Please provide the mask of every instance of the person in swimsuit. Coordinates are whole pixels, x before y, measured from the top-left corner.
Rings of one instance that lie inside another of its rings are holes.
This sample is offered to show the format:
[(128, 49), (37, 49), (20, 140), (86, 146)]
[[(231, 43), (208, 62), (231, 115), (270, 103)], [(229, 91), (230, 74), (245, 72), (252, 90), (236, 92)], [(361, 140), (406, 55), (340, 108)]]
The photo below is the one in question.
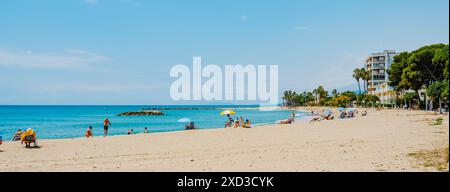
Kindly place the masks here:
[(104, 121), (104, 137), (106, 137), (108, 133), (108, 130), (109, 126), (112, 126), (108, 118), (107, 117)]
[(247, 118), (243, 124), (243, 128), (251, 128), (252, 126), (251, 127), (251, 123)]
[(86, 133), (85, 135), (88, 139), (90, 137), (94, 137), (92, 129), (92, 126), (88, 126), (90, 127), (86, 130)]

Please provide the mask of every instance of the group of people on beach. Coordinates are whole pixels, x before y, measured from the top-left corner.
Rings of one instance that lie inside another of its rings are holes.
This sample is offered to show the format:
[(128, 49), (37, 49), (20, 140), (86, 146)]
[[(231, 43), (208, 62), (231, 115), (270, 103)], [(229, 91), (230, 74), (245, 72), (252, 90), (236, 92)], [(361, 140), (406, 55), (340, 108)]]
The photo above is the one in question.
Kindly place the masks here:
[[(110, 120), (107, 118), (106, 118), (103, 123), (104, 123), (104, 137), (106, 137), (108, 133), (109, 127), (111, 127), (112, 126)], [(93, 130), (92, 126), (88, 126), (90, 127), (86, 130), (85, 135), (87, 138), (94, 137)]]
[(236, 120), (235, 120), (228, 114), (227, 113), (227, 118), (228, 118), (225, 124), (225, 128), (232, 128), (230, 127), (237, 128), (251, 128), (252, 126), (251, 121), (248, 119), (247, 119), (244, 121), (243, 117), (236, 118)]
[(286, 120), (283, 120), (279, 121), (279, 124), (291, 124), (295, 122), (295, 118), (296, 116), (295, 112), (292, 112), (291, 115), (291, 117)]
[[(323, 109), (321, 113), (318, 113), (314, 111), (311, 111), (311, 114), (314, 116), (311, 121), (330, 120), (334, 120), (335, 118), (332, 111), (328, 109)], [(356, 109), (338, 109), (338, 117), (339, 119), (352, 118), (359, 114), (359, 111)], [(361, 112), (361, 116), (367, 116), (367, 110), (366, 112), (365, 110)]]
[(33, 147), (38, 147), (37, 142), (36, 131), (31, 128), (29, 128), (24, 131), (23, 131), (20, 129), (19, 128), (13, 136), (12, 141), (21, 141), (21, 144), (25, 144), (26, 148), (30, 148), (32, 143), (33, 145)]
[[(110, 121), (107, 117), (104, 121), (104, 136), (105, 138), (108, 134), (109, 127), (111, 127), (112, 126)], [(86, 130), (85, 136), (88, 138), (94, 137), (93, 130), (92, 126), (88, 126), (90, 127)], [(127, 131), (127, 135), (133, 135), (134, 133), (134, 129), (128, 129)], [(143, 133), (149, 133), (148, 127), (145, 127)]]

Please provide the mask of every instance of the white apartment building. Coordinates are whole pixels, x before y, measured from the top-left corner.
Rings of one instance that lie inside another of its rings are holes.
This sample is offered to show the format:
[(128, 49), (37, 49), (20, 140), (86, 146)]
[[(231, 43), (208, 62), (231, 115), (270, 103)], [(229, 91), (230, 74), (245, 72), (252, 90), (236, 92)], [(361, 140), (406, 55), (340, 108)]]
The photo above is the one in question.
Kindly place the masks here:
[(396, 93), (391, 86), (388, 85), (388, 75), (386, 71), (389, 68), (393, 61), (394, 56), (399, 54), (392, 50), (386, 50), (379, 53), (374, 53), (367, 57), (366, 62), (366, 68), (370, 73), (370, 79), (368, 82), (368, 94), (379, 96), (381, 103), (386, 104), (393, 104), (396, 97)]

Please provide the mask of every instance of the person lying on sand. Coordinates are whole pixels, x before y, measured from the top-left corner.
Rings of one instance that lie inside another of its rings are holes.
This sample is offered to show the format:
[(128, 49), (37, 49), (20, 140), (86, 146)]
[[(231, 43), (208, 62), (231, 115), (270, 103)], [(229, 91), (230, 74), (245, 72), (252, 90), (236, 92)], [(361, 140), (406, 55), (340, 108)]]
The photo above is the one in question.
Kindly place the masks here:
[(330, 114), (326, 115), (328, 116), (324, 116), (324, 119), (327, 120), (334, 120), (334, 116)]
[(320, 117), (318, 116), (313, 117), (310, 121), (312, 121), (310, 122), (320, 121)]
[(12, 141), (20, 141), (20, 138), (23, 132), (23, 131), (20, 130), (22, 129), (18, 129), (16, 133), (14, 135)]
[(31, 143), (33, 143), (35, 147), (37, 147), (36, 140), (36, 133), (33, 129), (29, 128), (24, 132), (22, 133), (21, 138), (21, 144), (25, 143), (25, 144), (27, 148), (31, 147)]
[(282, 120), (278, 123), (283, 124), (291, 124), (295, 121), (291, 118), (290, 118), (286, 120)]
[(88, 126), (90, 127), (87, 129), (85, 134), (86, 138), (93, 137), (94, 137), (93, 131), (92, 130), (92, 126)]

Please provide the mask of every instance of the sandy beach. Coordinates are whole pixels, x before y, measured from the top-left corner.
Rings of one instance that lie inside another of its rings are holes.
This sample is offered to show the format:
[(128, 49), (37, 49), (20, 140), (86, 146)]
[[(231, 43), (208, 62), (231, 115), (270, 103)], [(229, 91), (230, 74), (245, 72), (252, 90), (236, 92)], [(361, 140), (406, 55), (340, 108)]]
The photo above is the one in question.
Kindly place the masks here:
[[(350, 119), (314, 122), (303, 122), (287, 125), (274, 125), (260, 126), (250, 129), (214, 129), (144, 134), (117, 136), (104, 138), (100, 136), (92, 139), (81, 138), (69, 139), (38, 140), (41, 148), (27, 149), (18, 142), (4, 142), (0, 147), (0, 171), (193, 171), (335, 171), (448, 171), (448, 160), (444, 151), (448, 150), (449, 140), (448, 115), (436, 115), (422, 111), (368, 110), (368, 116)], [(443, 118), (443, 124), (432, 125), (439, 118)]]

